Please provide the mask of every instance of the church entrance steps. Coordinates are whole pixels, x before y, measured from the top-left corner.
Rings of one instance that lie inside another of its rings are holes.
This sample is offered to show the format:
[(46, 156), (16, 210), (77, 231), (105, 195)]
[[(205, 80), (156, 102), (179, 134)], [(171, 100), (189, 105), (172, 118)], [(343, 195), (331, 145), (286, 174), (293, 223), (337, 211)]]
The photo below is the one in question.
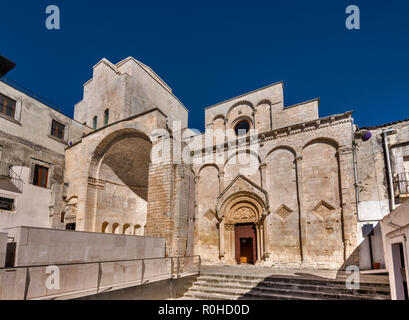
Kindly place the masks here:
[(274, 274), (264, 275), (268, 271), (263, 268), (253, 267), (230, 266), (225, 269), (233, 272), (217, 272), (208, 268), (202, 271), (200, 276), (190, 289), (185, 294), (184, 299), (224, 299), (228, 300), (249, 299), (303, 299), (312, 300), (316, 299), (327, 300), (390, 300), (390, 291), (389, 284), (384, 277), (377, 279), (372, 276), (369, 280), (362, 276), (359, 289), (347, 289), (345, 280), (342, 276), (334, 279), (315, 276), (311, 274), (300, 276), (285, 275), (290, 271), (283, 270), (284, 275), (276, 274), (280, 271), (275, 270)]

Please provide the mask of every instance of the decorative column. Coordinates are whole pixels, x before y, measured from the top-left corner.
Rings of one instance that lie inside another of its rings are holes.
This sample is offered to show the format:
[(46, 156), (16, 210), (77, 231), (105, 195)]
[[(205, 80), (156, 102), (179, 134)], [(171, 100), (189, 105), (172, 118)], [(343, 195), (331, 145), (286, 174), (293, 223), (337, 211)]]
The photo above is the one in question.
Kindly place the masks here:
[(264, 257), (265, 259), (269, 258), (270, 249), (269, 244), (269, 240), (268, 231), (269, 229), (267, 219), (264, 219), (263, 224), (263, 230), (264, 248)]
[(297, 183), (298, 208), (299, 220), (299, 235), (300, 257), (300, 261), (302, 264), (305, 260), (306, 236), (306, 219), (304, 205), (303, 181), (302, 168), (302, 162), (303, 158), (302, 155), (297, 155), (295, 160)]
[(264, 261), (265, 257), (265, 251), (264, 234), (264, 224), (263, 226), (264, 221), (262, 221), (259, 226), (260, 232), (260, 260), (263, 259)]
[(353, 150), (352, 146), (339, 146), (338, 152), (340, 175), (341, 200), (342, 206), (341, 217), (344, 245), (344, 262), (348, 261), (348, 264), (358, 264), (359, 257), (357, 252), (354, 252), (358, 245), (357, 232), (357, 226), (356, 199), (354, 187), (353, 155)]
[(220, 171), (218, 175), (219, 181), (219, 194), (221, 194), (224, 190), (224, 173), (222, 170), (221, 173)]
[(260, 237), (261, 232), (260, 228), (260, 224), (256, 224), (256, 236), (257, 246), (256, 250), (257, 252), (257, 257), (256, 262), (260, 262), (261, 258), (261, 235)]
[(223, 262), (224, 258), (225, 252), (224, 238), (225, 226), (224, 222), (224, 218), (223, 216), (219, 223), (219, 257)]
[(236, 260), (235, 259), (235, 246), (234, 229), (235, 225), (233, 224), (225, 224), (225, 229), (224, 227), (225, 233), (225, 248), (227, 248), (227, 252), (225, 254), (225, 262), (228, 264), (237, 264)]
[(261, 187), (265, 189), (266, 187), (266, 171), (267, 165), (268, 164), (264, 163), (260, 165), (261, 181)]

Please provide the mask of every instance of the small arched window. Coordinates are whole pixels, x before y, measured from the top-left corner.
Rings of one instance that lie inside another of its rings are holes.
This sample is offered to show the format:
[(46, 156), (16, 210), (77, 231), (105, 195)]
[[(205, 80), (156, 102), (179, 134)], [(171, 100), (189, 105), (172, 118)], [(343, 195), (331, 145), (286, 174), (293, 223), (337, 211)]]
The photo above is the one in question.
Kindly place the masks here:
[(117, 228), (118, 230), (119, 224), (118, 223), (114, 223), (112, 226), (112, 234), (114, 234), (118, 233)]
[(104, 112), (104, 125), (107, 125), (109, 120), (109, 109), (106, 109)]
[(97, 128), (97, 116), (94, 116), (93, 121), (93, 129), (96, 130)]
[(235, 126), (234, 129), (237, 136), (244, 135), (248, 132), (250, 128), (250, 124), (248, 120), (241, 120), (243, 121), (239, 121)]
[(102, 233), (106, 233), (107, 229), (107, 228), (109, 224), (108, 222), (103, 222), (102, 227), (102, 231), (101, 229)]

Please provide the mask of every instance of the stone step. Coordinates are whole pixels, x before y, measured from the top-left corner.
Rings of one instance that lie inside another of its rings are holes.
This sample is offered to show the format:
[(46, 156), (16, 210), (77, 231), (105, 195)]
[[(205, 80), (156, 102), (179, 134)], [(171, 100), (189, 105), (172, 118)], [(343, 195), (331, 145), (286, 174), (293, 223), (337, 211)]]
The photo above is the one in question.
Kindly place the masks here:
[(212, 293), (210, 292), (188, 291), (184, 296), (185, 299), (189, 299), (212, 300), (314, 300), (314, 299), (302, 297), (297, 297), (278, 294), (274, 294), (259, 296), (242, 296), (241, 294), (235, 295), (229, 292), (223, 293), (224, 292)]
[(257, 286), (279, 288), (291, 290), (297, 290), (314, 291), (332, 293), (357, 294), (386, 296), (387, 300), (390, 296), (390, 291), (389, 287), (382, 287), (362, 286), (358, 289), (348, 289), (344, 286), (320, 285), (296, 283), (292, 283), (279, 281), (273, 281), (267, 280), (263, 281), (247, 280), (221, 280), (217, 277), (200, 277), (195, 284), (196, 285), (208, 287), (229, 287), (233, 288), (237, 287), (241, 287), (249, 290)]
[[(285, 283), (292, 283), (303, 284), (331, 286), (345, 287), (345, 281), (341, 280), (327, 279), (298, 278), (281, 276), (272, 276), (264, 277), (249, 275), (222, 274), (214, 273), (201, 273), (197, 280), (201, 280), (210, 277), (219, 279), (219, 281), (231, 281), (233, 278), (235, 282), (236, 281), (248, 280), (262, 282), (260, 281), (265, 281)], [(385, 290), (389, 290), (389, 283), (375, 283), (361, 282), (360, 285), (361, 287), (380, 288), (384, 288)]]
[(214, 293), (219, 293), (235, 295), (240, 295), (243, 297), (248, 297), (269, 298), (271, 295), (276, 296), (290, 296), (298, 298), (316, 299), (335, 300), (385, 300), (390, 298), (384, 295), (376, 295), (352, 294), (336, 292), (332, 293), (317, 291), (313, 291), (302, 289), (295, 289), (275, 288), (261, 285), (250, 288), (245, 288), (241, 286), (214, 286), (209, 286), (198, 284), (196, 283), (193, 287), (189, 289), (189, 292)]

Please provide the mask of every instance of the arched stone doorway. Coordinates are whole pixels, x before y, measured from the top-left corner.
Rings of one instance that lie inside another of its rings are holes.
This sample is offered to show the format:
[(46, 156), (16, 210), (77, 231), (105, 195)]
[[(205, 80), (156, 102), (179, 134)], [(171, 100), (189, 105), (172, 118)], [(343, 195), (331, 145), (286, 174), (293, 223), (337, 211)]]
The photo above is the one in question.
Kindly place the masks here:
[(260, 263), (264, 256), (264, 219), (267, 213), (265, 208), (264, 201), (255, 194), (248, 192), (238, 192), (229, 196), (223, 203), (220, 209), (221, 216), (219, 221), (220, 241), (220, 257), (222, 261), (227, 264), (234, 264), (249, 263), (253, 264)]

